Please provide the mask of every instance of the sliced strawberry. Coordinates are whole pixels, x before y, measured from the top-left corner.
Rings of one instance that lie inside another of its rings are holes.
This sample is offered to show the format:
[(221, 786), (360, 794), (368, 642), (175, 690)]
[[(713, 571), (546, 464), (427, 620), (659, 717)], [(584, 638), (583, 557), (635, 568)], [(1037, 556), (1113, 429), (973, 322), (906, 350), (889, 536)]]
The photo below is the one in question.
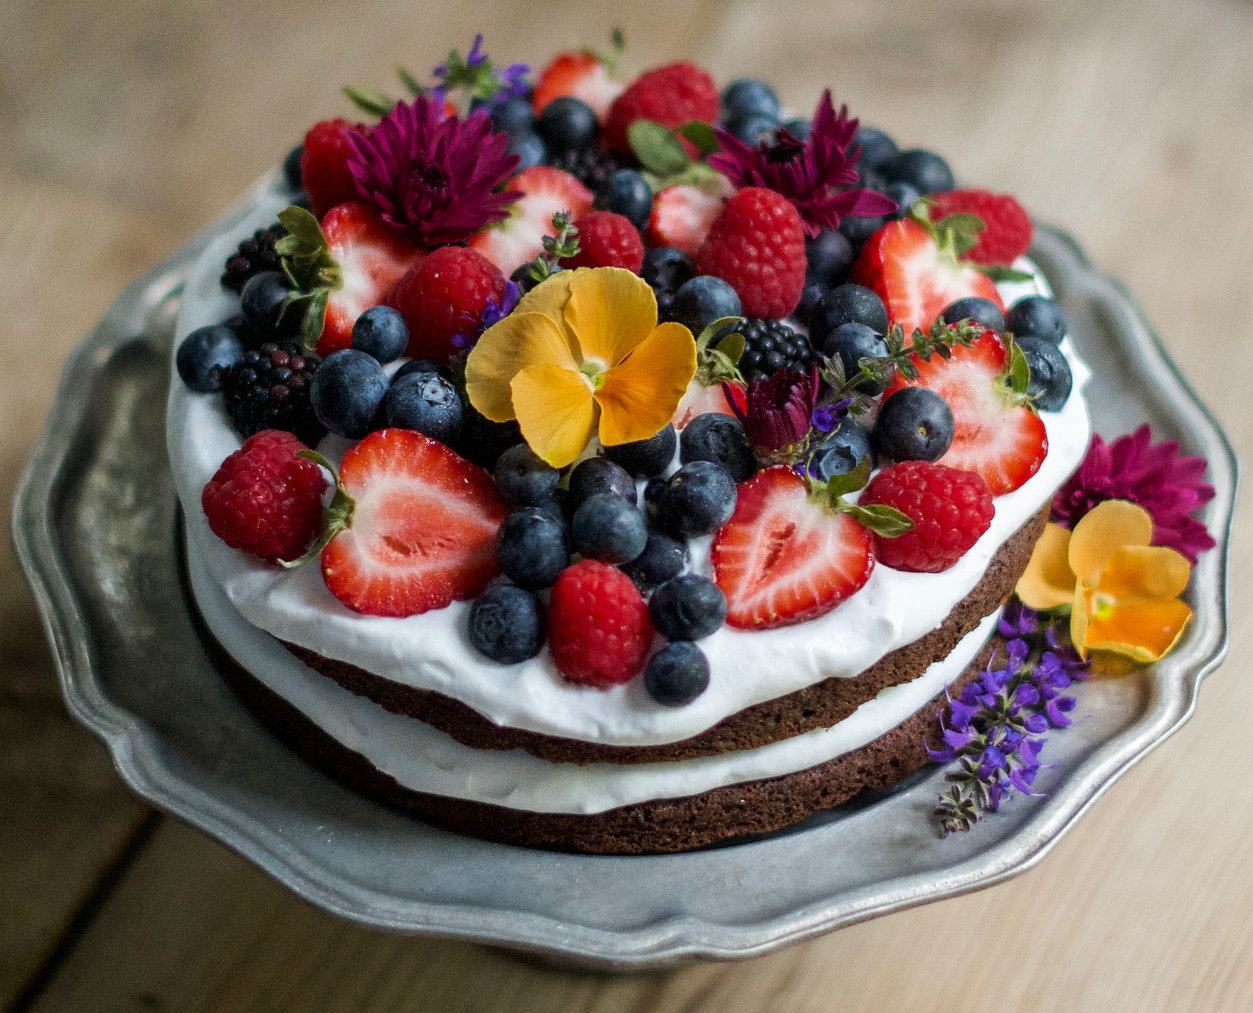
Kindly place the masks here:
[(537, 117), (548, 103), (557, 98), (568, 96), (580, 99), (592, 108), (599, 120), (603, 121), (612, 103), (625, 88), (625, 83), (612, 79), (603, 61), (592, 53), (581, 51), (568, 51), (557, 54), (539, 74), (532, 93), (532, 106)]
[(384, 222), (373, 208), (361, 203), (345, 203), (332, 208), (322, 219), (322, 228), (330, 253), (342, 271), (342, 286), (329, 297), (323, 333), (316, 348), (322, 357), (351, 345), (351, 332), (356, 319), (366, 310), (383, 302), (385, 295), (395, 282), (423, 257), (422, 249), (412, 244)]
[(569, 211), (574, 219), (591, 210), (593, 196), (590, 190), (571, 174), (549, 166), (534, 166), (524, 170), (507, 183), (507, 189), (521, 191), (523, 196), (512, 208), (508, 218), (473, 235), (467, 245), (492, 261), (506, 277), (521, 265), (533, 260), (543, 252), (542, 237), (557, 235), (551, 224), (554, 213)]
[(715, 383), (710, 385), (703, 384), (699, 378), (694, 378), (680, 401), (672, 422), (675, 429), (680, 431), (699, 414), (716, 413), (737, 417), (727, 393), (743, 414), (746, 410), (746, 391), (743, 384), (736, 382)]
[(442, 444), (410, 429), (386, 429), (374, 432), (345, 453), (339, 477), (355, 503), (349, 527), (335, 535), (322, 553), (322, 571), (327, 588), (350, 609), (370, 615), (399, 617), (421, 613), (476, 596), (496, 574), (495, 533), (507, 512), (487, 474)]
[(950, 251), (942, 250), (926, 227), (913, 220), (907, 219), (887, 223), (867, 240), (854, 266), (853, 281), (879, 293), (887, 308), (890, 323), (899, 324), (909, 333), (915, 328), (926, 330), (949, 304), (964, 297), (982, 297), (1004, 309), (994, 282), (971, 265), (960, 260)]
[(350, 136), (360, 128), (346, 120), (342, 118), (317, 122), (305, 135), (301, 157), (301, 183), (308, 196), (313, 213), (320, 219), (332, 208), (341, 203), (359, 200), (360, 196), (355, 180), (348, 166), (348, 160), (353, 154)]
[(995, 497), (1018, 488), (1037, 471), (1047, 454), (1048, 444), (1044, 422), (1026, 405), (1015, 402), (1014, 395), (1005, 382), (1008, 356), (1005, 344), (994, 331), (988, 329), (971, 347), (954, 346), (950, 359), (934, 356), (926, 363), (914, 357), (918, 380), (906, 380), (899, 375), (885, 393), (885, 399), (903, 386), (923, 386), (942, 396), (954, 415), (954, 437), (950, 448), (937, 463), (980, 474)]
[(725, 186), (707, 189), (691, 185), (678, 184), (663, 188), (655, 195), (646, 231), (649, 246), (668, 246), (677, 248), (690, 256), (695, 257), (723, 206), (726, 197), (735, 191), (727, 182)]
[(810, 497), (806, 482), (791, 468), (775, 465), (738, 486), (735, 512), (716, 534), (711, 552), (716, 582), (728, 598), (727, 624), (737, 629), (760, 630), (804, 622), (827, 613), (867, 583), (874, 564), (872, 533), (846, 514), (832, 513)]

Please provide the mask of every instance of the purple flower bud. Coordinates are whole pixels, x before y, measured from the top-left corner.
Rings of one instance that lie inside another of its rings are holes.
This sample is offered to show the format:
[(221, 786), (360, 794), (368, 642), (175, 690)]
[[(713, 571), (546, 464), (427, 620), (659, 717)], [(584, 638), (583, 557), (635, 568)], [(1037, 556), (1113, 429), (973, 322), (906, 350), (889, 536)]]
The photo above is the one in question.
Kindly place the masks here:
[(749, 442), (758, 458), (765, 464), (794, 463), (799, 459), (807, 444), (812, 416), (818, 392), (819, 376), (817, 368), (813, 366), (808, 374), (779, 371), (767, 379), (754, 379), (749, 381), (746, 394), (746, 408), (742, 413), (732, 400), (731, 405), (743, 423)]

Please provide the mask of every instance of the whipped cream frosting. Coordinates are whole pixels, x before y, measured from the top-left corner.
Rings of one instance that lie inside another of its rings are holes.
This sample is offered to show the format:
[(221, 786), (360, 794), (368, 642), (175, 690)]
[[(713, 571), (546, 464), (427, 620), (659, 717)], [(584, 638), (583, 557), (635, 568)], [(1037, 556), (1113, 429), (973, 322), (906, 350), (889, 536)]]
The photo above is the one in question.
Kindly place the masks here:
[[(562, 680), (546, 650), (530, 661), (508, 667), (485, 660), (468, 646), (465, 633), (469, 602), (402, 619), (361, 615), (350, 610), (327, 592), (316, 564), (285, 571), (230, 548), (210, 533), (200, 505), (200, 490), (225, 458), (243, 442), (231, 429), (219, 395), (193, 393), (178, 378), (172, 362), (167, 434), (175, 486), (184, 509), (190, 556), (246, 622), (273, 636), (410, 687), (433, 690), (461, 701), (496, 723), (550, 735), (611, 745), (652, 745), (686, 739), (753, 704), (783, 696), (829, 677), (854, 677), (888, 653), (939, 626), (957, 602), (973, 591), (998, 548), (1045, 503), (1084, 457), (1091, 433), (1082, 391), (1090, 373), (1067, 340), (1061, 344), (1074, 372), (1074, 391), (1062, 411), (1043, 413), (1050, 449), (1038, 473), (1016, 491), (996, 498), (992, 526), (968, 553), (951, 568), (939, 574), (908, 573), (877, 565), (865, 587), (820, 619), (779, 629), (749, 632), (724, 627), (700, 643), (712, 667), (710, 689), (684, 708), (667, 708), (650, 700), (639, 679), (607, 690), (585, 689)], [(219, 285), (220, 267), (241, 239), (269, 223), (287, 202), (287, 193), (277, 183), (258, 190), (246, 220), (211, 242), (187, 281), (177, 326), (176, 343), (194, 328), (225, 320), (237, 311), (237, 299)], [(1049, 294), (1046, 281), (1025, 261), (1016, 266), (1034, 270), (1035, 281), (1000, 285), (1006, 305), (1028, 294)], [(692, 571), (709, 575), (709, 537), (692, 544)], [(317, 448), (336, 465), (350, 442), (330, 435)]]
[(422, 722), (394, 714), (313, 671), (236, 613), (207, 568), (193, 557), (188, 561), (193, 590), (207, 624), (237, 662), (337, 741), (410, 790), (534, 812), (592, 814), (638, 802), (691, 796), (722, 786), (797, 772), (846, 754), (890, 731), (951, 685), (970, 664), (993, 631), (999, 612), (985, 618), (948, 656), (911, 683), (886, 689), (837, 724), (754, 749), (686, 760), (627, 765), (554, 763), (518, 750), (501, 751), (470, 748)]

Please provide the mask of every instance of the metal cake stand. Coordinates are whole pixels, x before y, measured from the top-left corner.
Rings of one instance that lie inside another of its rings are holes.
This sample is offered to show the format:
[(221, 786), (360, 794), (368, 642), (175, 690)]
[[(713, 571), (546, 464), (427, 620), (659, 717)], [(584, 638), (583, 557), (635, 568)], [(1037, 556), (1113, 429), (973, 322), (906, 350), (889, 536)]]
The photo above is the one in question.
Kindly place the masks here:
[(46, 627), (69, 710), (104, 740), (122, 777), (140, 796), (211, 834), (313, 903), (344, 917), (380, 927), (508, 946), (572, 964), (615, 970), (658, 968), (694, 960), (748, 958), (870, 917), (991, 885), (1030, 868), (1118, 777), (1182, 724), (1195, 708), (1200, 683), (1226, 653), (1227, 550), (1237, 474), (1235, 455), (1219, 426), (1185, 383), (1122, 285), (1094, 270), (1072, 240), (1055, 230), (1039, 229), (1032, 254), (1048, 276), (1071, 324), (1072, 338), (1095, 372), (1090, 397), (1096, 430), (1109, 438), (1148, 419), (1157, 433), (1208, 459), (1216, 495), (1202, 518), (1219, 543), (1196, 567), (1189, 596), (1196, 618), (1179, 649), (1160, 664), (1124, 678), (1081, 685), (1075, 726), (1049, 737), (1037, 786), (1047, 797), (1018, 797), (967, 834), (940, 837), (930, 813), (944, 784), (942, 769), (929, 768), (887, 794), (846, 806), (764, 839), (669, 857), (603, 857), (559, 854), (482, 842), (431, 827), (357, 796), (315, 771), (281, 746), (227, 690), (200, 639), (180, 579), (175, 497), (166, 461), (164, 417), (173, 326), (184, 280), (211, 235), (243, 218), (248, 199), (127, 290), (68, 359), (51, 416), (15, 494), (11, 533)]

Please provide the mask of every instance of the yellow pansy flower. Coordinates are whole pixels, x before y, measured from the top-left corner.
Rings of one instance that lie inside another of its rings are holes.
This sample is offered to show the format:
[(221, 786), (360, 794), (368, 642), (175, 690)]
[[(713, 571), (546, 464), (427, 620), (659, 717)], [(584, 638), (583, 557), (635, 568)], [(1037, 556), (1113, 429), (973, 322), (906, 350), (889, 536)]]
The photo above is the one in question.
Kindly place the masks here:
[(1018, 596), (1032, 609), (1050, 609), (1071, 604), (1070, 634), (1075, 648), (1084, 659), (1090, 651), (1109, 651), (1145, 664), (1157, 660), (1174, 648), (1191, 617), (1193, 611), (1178, 598), (1188, 584), (1191, 568), (1186, 558), (1174, 549), (1150, 545), (1154, 521), (1144, 508), (1124, 500), (1108, 500), (1097, 505), (1069, 531), (1051, 522), (1046, 528), (1017, 587)]
[(511, 314), (484, 331), (466, 362), (466, 392), (475, 408), (493, 422), (517, 419), (524, 438), (537, 455), (555, 468), (570, 464), (582, 453), (595, 433), (606, 447), (651, 438), (670, 421), (696, 370), (696, 346), (689, 328), (674, 322), (657, 323), (657, 304), (651, 287), (636, 274), (618, 267), (559, 271), (522, 297)]

